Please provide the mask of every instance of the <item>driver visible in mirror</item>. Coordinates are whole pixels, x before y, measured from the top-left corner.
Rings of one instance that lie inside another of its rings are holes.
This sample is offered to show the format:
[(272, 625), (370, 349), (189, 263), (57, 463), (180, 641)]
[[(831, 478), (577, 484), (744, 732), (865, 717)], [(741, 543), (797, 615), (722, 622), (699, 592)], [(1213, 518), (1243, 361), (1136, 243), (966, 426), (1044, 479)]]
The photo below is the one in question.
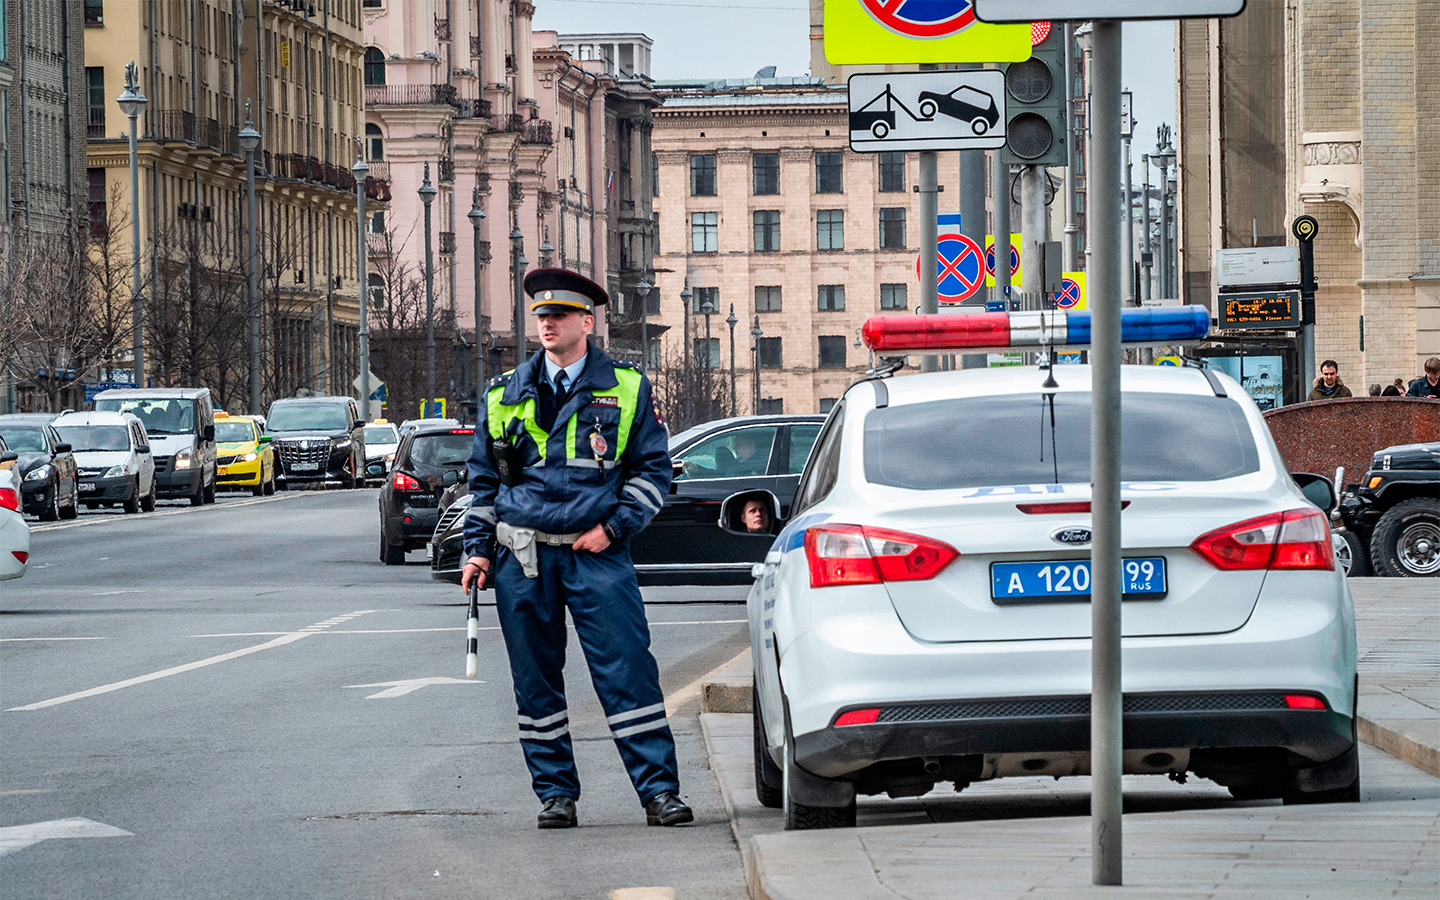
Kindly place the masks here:
[(770, 532), (771, 519), (769, 511), (763, 501), (757, 499), (753, 499), (746, 502), (742, 512), (742, 521), (747, 531), (753, 533), (766, 533)]

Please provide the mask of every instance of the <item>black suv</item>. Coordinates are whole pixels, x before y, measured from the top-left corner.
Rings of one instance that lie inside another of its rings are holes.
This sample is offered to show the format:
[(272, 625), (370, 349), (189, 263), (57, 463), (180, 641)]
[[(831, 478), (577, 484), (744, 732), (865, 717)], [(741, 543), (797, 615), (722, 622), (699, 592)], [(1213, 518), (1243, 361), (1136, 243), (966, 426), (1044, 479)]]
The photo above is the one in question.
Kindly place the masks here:
[(446, 423), (435, 425), (423, 424), (401, 439), (389, 475), (379, 492), (380, 532), (380, 558), (387, 566), (404, 564), (406, 551), (426, 546), (435, 530), (440, 509), (440, 496), (447, 488), (465, 480), (466, 464), (473, 446), (474, 429)]
[(363, 483), (365, 456), (362, 422), (356, 400), (341, 396), (316, 396), (276, 400), (269, 409), (266, 430), (271, 436), (277, 464), (277, 487), (284, 491), (294, 484), (337, 482), (344, 488), (353, 488)]
[(1374, 453), (1370, 467), (1359, 484), (1347, 486), (1338, 507), (1348, 533), (1353, 536), (1351, 575), (1365, 575), (1371, 567), (1377, 575), (1409, 577), (1440, 577), (1440, 441), (1389, 447)]

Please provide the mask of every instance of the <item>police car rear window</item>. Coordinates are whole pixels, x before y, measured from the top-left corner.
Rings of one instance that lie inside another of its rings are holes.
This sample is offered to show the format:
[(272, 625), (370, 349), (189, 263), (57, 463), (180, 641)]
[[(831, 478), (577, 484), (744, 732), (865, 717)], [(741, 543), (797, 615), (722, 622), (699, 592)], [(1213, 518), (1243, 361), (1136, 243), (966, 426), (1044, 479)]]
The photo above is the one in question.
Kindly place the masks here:
[[(1002, 485), (1090, 482), (1090, 393), (1057, 393), (1054, 403), (1054, 426), (1052, 431), (1049, 406), (1037, 391), (1034, 395), (952, 399), (873, 410), (864, 421), (864, 465), (867, 482), (918, 490), (933, 490)], [(1121, 478), (1126, 481), (1213, 481), (1258, 471), (1260, 452), (1239, 404), (1223, 398), (1149, 393), (1126, 393), (1122, 403)]]

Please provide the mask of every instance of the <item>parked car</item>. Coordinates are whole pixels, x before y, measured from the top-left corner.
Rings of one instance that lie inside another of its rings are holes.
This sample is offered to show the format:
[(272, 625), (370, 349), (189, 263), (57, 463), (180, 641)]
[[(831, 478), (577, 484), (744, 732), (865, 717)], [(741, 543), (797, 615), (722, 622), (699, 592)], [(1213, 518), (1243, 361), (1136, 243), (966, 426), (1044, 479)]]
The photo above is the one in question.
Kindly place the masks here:
[(984, 135), (999, 122), (1000, 114), (994, 96), (969, 86), (962, 85), (947, 93), (923, 91), (918, 94), (921, 119), (931, 119), (938, 113), (969, 123), (975, 136)]
[(465, 466), (473, 446), (474, 428), (430, 424), (419, 426), (400, 441), (393, 466), (379, 493), (380, 531), (380, 559), (387, 565), (403, 565), (407, 551), (426, 547), (435, 531), (440, 509), (438, 500), (446, 488), (464, 480)]
[(37, 516), (43, 521), (74, 518), (78, 513), (79, 497), (77, 467), (70, 445), (63, 442), (51, 425), (54, 414), (0, 414), (0, 439), (19, 455), (14, 467), (20, 479), (23, 511)]
[(254, 496), (274, 494), (276, 485), (276, 468), (271, 436), (262, 433), (261, 425), (253, 417), (220, 415), (216, 419), (217, 483), (221, 489), (250, 490)]
[[(0, 581), (20, 578), (25, 574), (30, 553), (30, 530), (21, 512), (20, 482), (12, 470), (0, 468)], [(0, 450), (0, 464), (13, 461), (19, 457), (12, 451)]]
[(364, 437), (367, 457), (365, 470), (367, 481), (380, 481), (384, 479), (393, 461), (400, 442), (400, 434), (395, 426), (382, 418), (364, 426)]
[[(755, 687), (757, 797), (783, 810), (787, 829), (854, 825), (857, 794), (923, 795), (940, 782), (969, 783), (1013, 775), (1067, 775), (1088, 772), (1090, 739), (1090, 368), (1064, 365), (1053, 370), (1059, 388), (1042, 391), (1040, 374), (1029, 368), (962, 371), (865, 380), (851, 386), (827, 421), (797, 491), (747, 600)], [(1123, 506), (1124, 772), (1211, 778), (1240, 799), (1283, 798), (1287, 804), (1359, 799), (1354, 611), (1346, 579), (1335, 567), (1327, 516), (1334, 488), (1322, 475), (1292, 479), (1254, 402), (1227, 376), (1190, 369), (1134, 366), (1122, 369), (1122, 443), (1118, 448)], [(763, 490), (729, 496), (721, 507), (723, 527), (739, 531), (739, 505), (754, 498), (779, 507)]]
[(197, 506), (215, 501), (216, 479), (216, 455), (213, 402), (208, 388), (130, 388), (105, 390), (95, 397), (95, 410), (100, 411), (134, 414), (143, 424), (151, 444), (158, 496), (188, 498), (191, 504)]
[(158, 481), (148, 436), (141, 419), (129, 413), (107, 412), (77, 412), (63, 414), (54, 420), (53, 426), (64, 442), (71, 444), (78, 469), (81, 502), (90, 509), (121, 504), (125, 512), (154, 511)]
[(1405, 577), (1440, 577), (1440, 441), (1387, 447), (1373, 454), (1372, 461), (1362, 480), (1343, 495), (1338, 508), (1347, 532), (1355, 538), (1351, 541), (1352, 573)]
[(272, 437), (279, 464), (278, 488), (285, 491), (295, 484), (337, 482), (343, 488), (361, 486), (366, 455), (363, 432), (363, 424), (356, 400), (343, 396), (315, 396), (275, 400), (267, 417), (267, 428)]

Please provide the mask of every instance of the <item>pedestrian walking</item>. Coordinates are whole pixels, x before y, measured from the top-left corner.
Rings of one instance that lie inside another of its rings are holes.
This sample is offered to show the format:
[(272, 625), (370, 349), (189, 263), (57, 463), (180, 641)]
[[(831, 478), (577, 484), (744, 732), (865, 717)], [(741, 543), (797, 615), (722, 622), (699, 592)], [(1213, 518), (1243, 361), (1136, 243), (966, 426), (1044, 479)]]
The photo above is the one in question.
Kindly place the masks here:
[(1368, 391), (1368, 396), (1373, 397), (1377, 397), (1381, 395), (1382, 386), (1378, 383), (1370, 383)]
[(1417, 397), (1440, 398), (1440, 357), (1430, 357), (1425, 361), (1423, 374), (1409, 383), (1406, 396)]
[(1321, 373), (1306, 400), (1310, 401), (1352, 397), (1352, 392), (1338, 377), (1338, 364), (1333, 360), (1326, 359), (1321, 365)]
[(666, 429), (654, 407), (651, 383), (634, 365), (616, 361), (588, 340), (596, 307), (609, 301), (605, 290), (587, 278), (561, 268), (530, 271), (522, 283), (536, 317), (542, 350), (489, 384), (468, 466), (473, 501), (465, 521), (462, 587), (494, 581), (498, 614), (514, 682), (521, 747), (542, 809), (536, 822), (541, 829), (576, 827), (581, 786), (575, 764), (563, 678), (569, 612), (612, 735), (650, 825), (671, 826), (693, 821), (693, 812), (679, 797), (678, 766), (628, 541), (661, 509), (673, 474)]

